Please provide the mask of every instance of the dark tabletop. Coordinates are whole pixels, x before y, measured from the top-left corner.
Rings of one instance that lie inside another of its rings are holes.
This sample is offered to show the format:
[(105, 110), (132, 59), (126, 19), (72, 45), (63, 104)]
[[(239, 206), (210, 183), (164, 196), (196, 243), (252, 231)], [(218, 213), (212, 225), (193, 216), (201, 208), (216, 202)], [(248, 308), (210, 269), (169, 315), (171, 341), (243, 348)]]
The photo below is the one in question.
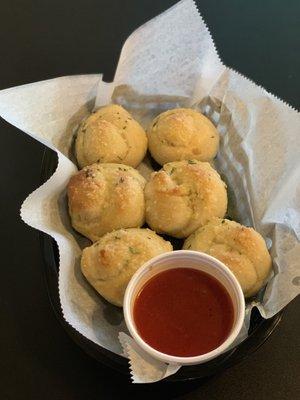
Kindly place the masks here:
[[(300, 398), (300, 356), (299, 319), (300, 299), (296, 300), (288, 306), (281, 324), (269, 340), (254, 354), (240, 364), (204, 382), (177, 384), (131, 385), (128, 379), (98, 364), (90, 358), (71, 341), (55, 318), (48, 299), (43, 276), (42, 259), (38, 241), (38, 233), (20, 221), (19, 208), (26, 195), (38, 186), (43, 152), (43, 146), (8, 124), (1, 120), (1, 183), (0, 210), (2, 258), (0, 286), (0, 400), (122, 399), (128, 396), (133, 399), (182, 399), (279, 400)], [(0, 66), (0, 89), (63, 75), (103, 72), (107, 80), (112, 79), (122, 44), (131, 31), (175, 2), (167, 0), (2, 0), (0, 10), (1, 61)], [(241, 72), (299, 109), (300, 69), (300, 0), (200, 0), (198, 5), (214, 37), (219, 52), (225, 63)]]

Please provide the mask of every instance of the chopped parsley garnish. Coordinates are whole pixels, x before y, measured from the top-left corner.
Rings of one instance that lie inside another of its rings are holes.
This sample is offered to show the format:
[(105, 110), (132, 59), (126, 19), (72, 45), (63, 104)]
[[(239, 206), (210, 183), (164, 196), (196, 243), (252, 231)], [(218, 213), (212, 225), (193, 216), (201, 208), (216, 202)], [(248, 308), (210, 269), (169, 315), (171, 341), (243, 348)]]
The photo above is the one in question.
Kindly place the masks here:
[(139, 254), (140, 252), (137, 248), (131, 247), (129, 247), (129, 251), (133, 254)]

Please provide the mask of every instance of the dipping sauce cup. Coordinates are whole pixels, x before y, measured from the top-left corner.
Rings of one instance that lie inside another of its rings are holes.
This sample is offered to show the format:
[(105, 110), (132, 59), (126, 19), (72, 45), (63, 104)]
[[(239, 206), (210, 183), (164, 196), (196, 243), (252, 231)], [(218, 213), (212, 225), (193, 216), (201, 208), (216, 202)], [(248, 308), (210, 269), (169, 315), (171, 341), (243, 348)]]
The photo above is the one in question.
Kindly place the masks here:
[(204, 253), (186, 250), (179, 250), (160, 255), (148, 261), (133, 275), (126, 289), (123, 306), (125, 321), (131, 335), (141, 348), (153, 357), (161, 361), (172, 364), (193, 365), (206, 362), (218, 356), (227, 350), (238, 336), (243, 324), (245, 312), (245, 304), (243, 292), (237, 280), (231, 271), (220, 261)]

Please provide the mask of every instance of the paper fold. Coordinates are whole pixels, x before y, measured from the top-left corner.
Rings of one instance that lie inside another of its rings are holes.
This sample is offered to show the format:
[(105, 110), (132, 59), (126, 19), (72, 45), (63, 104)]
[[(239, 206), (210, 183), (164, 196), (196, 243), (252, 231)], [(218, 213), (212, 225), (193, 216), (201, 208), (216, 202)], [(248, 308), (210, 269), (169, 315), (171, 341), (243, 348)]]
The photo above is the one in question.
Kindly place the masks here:
[(120, 332), (119, 337), (125, 356), (129, 359), (129, 365), (132, 383), (153, 383), (161, 380), (167, 377), (176, 373), (182, 366), (178, 364), (167, 364), (156, 359), (147, 354), (144, 350), (140, 348), (134, 340), (129, 336), (123, 332)]

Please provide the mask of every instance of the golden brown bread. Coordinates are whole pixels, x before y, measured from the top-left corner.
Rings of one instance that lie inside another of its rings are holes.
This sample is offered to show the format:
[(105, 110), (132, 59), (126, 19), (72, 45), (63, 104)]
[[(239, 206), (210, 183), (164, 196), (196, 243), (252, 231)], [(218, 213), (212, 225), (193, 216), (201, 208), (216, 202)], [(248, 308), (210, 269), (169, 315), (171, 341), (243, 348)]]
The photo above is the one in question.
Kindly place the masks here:
[(108, 233), (97, 242), (83, 250), (81, 262), (81, 268), (84, 275), (91, 285), (108, 301), (118, 306), (122, 306), (124, 294), (128, 283), (132, 276), (140, 266), (153, 257), (168, 251), (172, 251), (172, 245), (159, 236), (154, 232), (148, 229), (136, 229), (123, 229)]
[(219, 145), (219, 133), (209, 119), (199, 112), (193, 109), (185, 108), (179, 108), (166, 111), (162, 113), (153, 120), (147, 132), (149, 143), (149, 149), (152, 156), (160, 165), (174, 161), (192, 159), (196, 159), (202, 161), (210, 161), (216, 156)]
[(75, 145), (77, 161), (81, 168), (96, 162), (109, 163), (121, 163), (135, 167), (141, 162), (145, 155), (147, 148), (147, 137), (145, 132), (138, 122), (134, 120), (130, 114), (122, 107), (118, 105), (109, 105), (99, 109), (83, 121), (79, 128)]
[(69, 211), (73, 227), (79, 232), (93, 241), (98, 240), (102, 235), (115, 229), (133, 227), (139, 227), (144, 224), (145, 216), (145, 209), (144, 192), (145, 180), (134, 168), (120, 164), (102, 164), (96, 163), (85, 168), (77, 173), (70, 179), (67, 190), (68, 194)]
[(246, 298), (256, 294), (263, 285), (271, 270), (271, 258), (269, 254), (264, 240), (261, 235), (252, 228), (248, 228), (236, 222), (225, 219), (214, 218), (201, 228), (197, 230), (190, 236), (186, 240), (183, 247), (184, 249), (200, 251), (208, 254), (220, 260), (231, 269), (240, 283)]
[(172, 236), (180, 238), (186, 237), (213, 217), (224, 217), (227, 207), (227, 198), (226, 185), (221, 179), (218, 173), (206, 162), (202, 162), (195, 160), (190, 160), (186, 161), (179, 161), (166, 164), (161, 170), (152, 174), (150, 180), (146, 185), (145, 189), (146, 211), (146, 221), (152, 229), (159, 233), (166, 233)]

